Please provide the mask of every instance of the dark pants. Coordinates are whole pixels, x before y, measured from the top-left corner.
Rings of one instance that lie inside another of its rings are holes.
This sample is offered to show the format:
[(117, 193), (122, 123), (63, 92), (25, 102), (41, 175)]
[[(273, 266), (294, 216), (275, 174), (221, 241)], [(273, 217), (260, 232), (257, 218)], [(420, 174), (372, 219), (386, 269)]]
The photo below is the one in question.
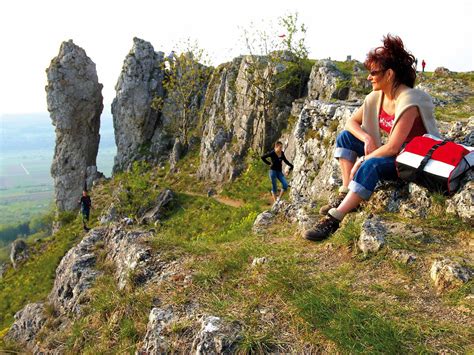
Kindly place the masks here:
[(84, 225), (89, 221), (90, 209), (83, 209), (81, 210), (82, 216), (82, 221)]

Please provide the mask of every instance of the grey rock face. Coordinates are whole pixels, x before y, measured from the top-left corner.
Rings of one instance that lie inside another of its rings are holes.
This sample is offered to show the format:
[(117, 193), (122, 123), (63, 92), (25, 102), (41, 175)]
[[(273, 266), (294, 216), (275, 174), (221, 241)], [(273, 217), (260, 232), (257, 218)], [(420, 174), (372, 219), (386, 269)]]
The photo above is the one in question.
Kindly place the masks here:
[(46, 87), (48, 108), (56, 133), (56, 142), (55, 151), (51, 168), (51, 174), (54, 180), (56, 206), (59, 210), (70, 211), (78, 208), (77, 202), (85, 185), (88, 189), (92, 187), (92, 182), (101, 175), (96, 168), (96, 159), (99, 142), (100, 115), (103, 109), (102, 86), (98, 81), (95, 64), (86, 54), (84, 50), (70, 41), (62, 43), (59, 53), (51, 62), (47, 72), (48, 85)]
[(410, 217), (416, 216), (419, 217), (426, 218), (432, 205), (430, 194), (428, 190), (414, 183), (408, 183), (408, 199), (404, 201), (400, 204), (400, 211), (403, 216)]
[(328, 100), (333, 99), (346, 100), (349, 95), (350, 85), (348, 81), (350, 78), (338, 70), (334, 63), (328, 60), (318, 60), (313, 67), (308, 84), (308, 100)]
[(376, 217), (366, 219), (363, 223), (361, 233), (357, 244), (360, 250), (366, 255), (369, 253), (374, 253), (380, 250), (385, 244), (385, 239), (387, 232), (385, 227), (380, 219)]
[(192, 347), (196, 354), (232, 354), (236, 351), (237, 343), (239, 338), (240, 328), (238, 324), (231, 324), (224, 322), (221, 318), (213, 316), (205, 316), (201, 321), (201, 329), (195, 339)]
[(28, 249), (27, 245), (24, 240), (21, 239), (17, 239), (11, 244), (10, 259), (14, 268), (18, 267), (18, 263), (28, 258)]
[(29, 348), (33, 348), (35, 344), (35, 338), (46, 320), (45, 309), (43, 303), (31, 303), (26, 306), (15, 314), (14, 319), (16, 319), (6, 335), (7, 339), (27, 346)]
[(447, 207), (446, 211), (450, 213), (455, 213), (465, 221), (469, 223), (474, 224), (474, 181), (471, 177), (470, 180), (465, 183), (461, 190), (457, 192), (454, 196), (447, 201)]
[(94, 252), (96, 244), (103, 240), (105, 235), (105, 229), (93, 229), (87, 234), (79, 244), (68, 251), (61, 261), (56, 271), (56, 276), (52, 290), (48, 298), (50, 303), (62, 314), (72, 313), (79, 314), (82, 306), (81, 304), (86, 292), (92, 285), (99, 273), (95, 268), (96, 258)]
[[(250, 148), (260, 153), (263, 147), (267, 151), (274, 141), (281, 135), (281, 131), (286, 127), (291, 110), (291, 103), (295, 98), (291, 93), (283, 91), (277, 93), (271, 101), (266, 120), (264, 117), (261, 99), (247, 79), (251, 57), (238, 57), (231, 62), (221, 65), (215, 69), (207, 89), (204, 108), (204, 117), (208, 117), (203, 132), (200, 155), (201, 160), (197, 175), (201, 178), (219, 182), (232, 180), (242, 172), (245, 166), (244, 159)], [(264, 57), (257, 59), (264, 61)]]
[(156, 97), (160, 98), (164, 97), (163, 86), (163, 73), (161, 64), (165, 55), (161, 52), (156, 52), (150, 43), (138, 38), (134, 38), (132, 48), (124, 61), (121, 74), (115, 87), (116, 96), (112, 104), (112, 110), (117, 150), (113, 172), (127, 169), (131, 162), (141, 155), (140, 149), (150, 148), (152, 138), (159, 124), (159, 112), (152, 108), (152, 100)]
[(456, 287), (463, 283), (467, 282), (474, 276), (473, 271), (467, 268), (462, 266), (458, 263), (446, 258), (441, 260), (435, 261), (432, 265), (430, 271), (430, 275), (435, 284), (435, 286), (439, 292)]
[(164, 328), (176, 317), (170, 307), (165, 309), (157, 307), (154, 307), (150, 312), (146, 335), (145, 335), (142, 346), (136, 354), (153, 355), (167, 353), (169, 350), (169, 345), (167, 339), (162, 333)]
[(114, 263), (116, 267), (116, 277), (119, 290), (123, 289), (129, 281), (138, 284), (145, 283), (153, 274), (153, 269), (147, 267), (152, 257), (151, 247), (144, 245), (144, 241), (150, 237), (150, 233), (138, 231), (129, 231), (119, 226), (111, 229), (108, 233), (106, 247), (108, 251), (106, 258)]
[(165, 189), (159, 194), (156, 202), (154, 207), (144, 213), (143, 217), (140, 218), (140, 223), (148, 224), (152, 224), (161, 219), (165, 210), (170, 204), (174, 199), (175, 197), (173, 193), (170, 189)]
[(352, 114), (358, 106), (354, 104), (328, 103), (320, 101), (312, 101), (303, 108), (293, 131), (295, 156), (293, 160), (294, 168), (290, 183), (291, 187), (290, 194), (294, 202), (305, 200), (310, 201), (319, 198), (327, 197), (332, 189), (341, 185), (341, 181), (338, 163), (334, 158), (335, 142), (337, 133), (343, 130), (346, 121)]
[(118, 219), (118, 215), (117, 210), (114, 203), (112, 203), (107, 210), (101, 217), (100, 220), (100, 224), (106, 224), (117, 221)]

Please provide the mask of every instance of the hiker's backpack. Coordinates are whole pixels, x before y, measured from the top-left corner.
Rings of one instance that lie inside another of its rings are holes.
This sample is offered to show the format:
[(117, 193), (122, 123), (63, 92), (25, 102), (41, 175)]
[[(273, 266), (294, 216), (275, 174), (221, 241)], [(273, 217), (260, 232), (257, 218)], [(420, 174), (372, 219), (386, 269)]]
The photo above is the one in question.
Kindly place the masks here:
[(474, 148), (452, 142), (427, 134), (412, 139), (399, 154), (396, 159), (396, 167), (398, 175), (402, 180), (415, 183), (425, 187), (431, 191), (446, 194), (453, 194), (459, 187), (462, 179), (467, 171), (474, 167)]

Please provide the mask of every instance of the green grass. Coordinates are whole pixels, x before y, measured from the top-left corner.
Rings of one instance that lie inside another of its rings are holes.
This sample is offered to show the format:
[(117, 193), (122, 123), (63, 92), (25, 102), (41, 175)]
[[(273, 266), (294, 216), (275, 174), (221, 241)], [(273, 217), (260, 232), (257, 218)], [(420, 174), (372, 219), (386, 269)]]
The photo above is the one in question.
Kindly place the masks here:
[(59, 232), (52, 237), (46, 239), (36, 248), (43, 250), (36, 253), (16, 270), (11, 267), (0, 281), (0, 331), (12, 324), (14, 314), (28, 303), (39, 301), (45, 299), (52, 287), (54, 280), (56, 268), (64, 254), (74, 245), (79, 241), (83, 234), (81, 222), (77, 219), (65, 227)]
[(262, 205), (266, 197), (270, 196), (271, 184), (268, 174), (269, 167), (262, 161), (256, 152), (251, 152), (247, 159), (247, 168), (234, 182), (225, 186), (221, 194), (224, 196), (243, 201), (249, 204), (253, 204)]
[[(178, 173), (169, 175), (167, 170), (138, 165), (129, 173), (123, 173), (95, 190), (93, 198), (96, 216), (110, 203), (113, 190), (119, 185), (125, 186), (129, 191), (118, 195), (128, 204), (122, 212), (133, 215), (165, 186), (176, 191), (176, 200), (150, 240), (150, 245), (164, 262), (177, 261), (180, 274), (193, 276), (187, 287), (171, 279), (143, 288), (130, 287), (122, 291), (117, 289), (112, 266), (105, 262), (105, 253), (99, 253), (97, 267), (104, 272), (90, 291), (91, 302), (86, 306), (84, 316), (62, 331), (55, 332), (54, 316), (48, 320), (45, 331), (39, 337), (46, 343), (58, 341), (67, 345), (67, 351), (73, 353), (133, 353), (145, 333), (148, 314), (156, 298), (165, 306), (182, 307), (191, 303), (199, 303), (200, 312), (239, 321), (243, 331), (238, 350), (243, 353), (279, 352), (291, 349), (295, 352), (323, 350), (342, 353), (422, 353), (435, 351), (430, 342), (441, 338), (446, 347), (461, 352), (467, 349), (468, 332), (464, 326), (419, 316), (420, 309), (411, 303), (412, 296), (410, 289), (402, 289), (391, 284), (391, 280), (373, 272), (383, 267), (399, 280), (411, 284), (424, 281), (420, 273), (389, 259), (385, 251), (370, 258), (360, 258), (355, 250), (350, 250), (360, 233), (361, 217), (352, 214), (333, 237), (323, 243), (310, 243), (294, 235), (296, 227), (279, 217), (263, 236), (252, 234), (253, 222), (264, 206), (270, 185), (267, 167), (256, 155), (249, 157), (247, 170), (233, 184), (224, 185), (222, 195), (247, 202), (239, 208), (224, 205), (211, 198), (190, 195), (184, 191), (201, 192), (205, 186), (193, 176), (197, 167), (197, 155), (190, 154), (178, 166)], [(66, 250), (80, 239), (80, 224), (65, 213), (62, 220), (69, 222), (53, 240), (45, 242), (47, 249), (41, 254), (37, 254), (19, 270), (7, 273), (8, 284), (0, 281), (0, 313), (9, 315), (1, 320), (3, 330), (11, 324), (13, 313), (26, 303), (44, 299), (50, 290), (56, 265)], [(441, 213), (446, 200), (441, 196), (434, 196), (434, 211), (439, 211), (426, 220), (404, 219), (394, 214), (380, 214), (388, 220), (416, 223), (444, 238), (443, 243), (451, 243), (466, 233), (466, 226), (453, 216)], [(166, 331), (171, 340), (182, 341), (198, 326), (190, 320), (170, 324)], [(445, 297), (446, 304), (462, 305), (472, 285), (468, 284)], [(390, 242), (403, 247), (422, 250), (423, 244), (401, 237)], [(268, 263), (255, 267), (250, 266), (255, 257), (267, 257)], [(367, 289), (360, 285), (360, 279), (372, 276), (376, 277)], [(397, 302), (386, 298), (387, 294), (397, 297)], [(270, 314), (270, 319), (263, 318), (262, 314)]]

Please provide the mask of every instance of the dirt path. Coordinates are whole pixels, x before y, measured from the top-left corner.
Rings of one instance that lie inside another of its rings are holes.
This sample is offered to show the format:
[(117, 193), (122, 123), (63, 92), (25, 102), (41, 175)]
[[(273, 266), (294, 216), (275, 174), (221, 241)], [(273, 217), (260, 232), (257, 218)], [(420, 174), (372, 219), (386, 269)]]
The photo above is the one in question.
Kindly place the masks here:
[[(226, 205), (229, 206), (236, 208), (242, 207), (245, 204), (241, 201), (232, 199), (228, 197), (216, 195), (211, 196), (211, 199), (212, 198), (218, 202)], [(187, 191), (186, 191), (182, 193), (184, 193), (188, 195), (200, 197), (209, 197), (205, 194), (199, 193)]]

